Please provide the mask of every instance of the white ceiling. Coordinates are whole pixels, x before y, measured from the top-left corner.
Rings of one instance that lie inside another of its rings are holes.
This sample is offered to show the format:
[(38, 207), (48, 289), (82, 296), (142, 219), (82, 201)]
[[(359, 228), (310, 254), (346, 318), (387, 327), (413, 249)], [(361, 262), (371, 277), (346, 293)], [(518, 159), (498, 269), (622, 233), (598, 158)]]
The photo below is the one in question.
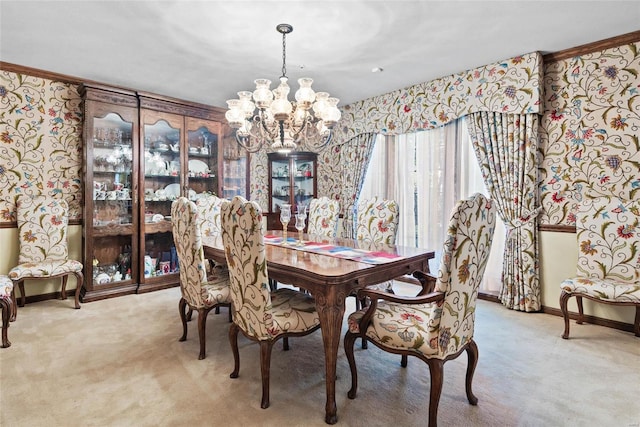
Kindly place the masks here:
[[(223, 107), (240, 90), (253, 90), (253, 79), (261, 77), (277, 82), (282, 66), (282, 37), (274, 28), (280, 23), (290, 23), (295, 29), (287, 38), (287, 75), (291, 80), (306, 76), (314, 78), (314, 89), (328, 92), (341, 99), (341, 105), (533, 51), (554, 52), (640, 30), (640, 1), (377, 1), (367, 0), (311, 1), (60, 1), (0, 0), (0, 60), (81, 78)], [(373, 67), (382, 67), (384, 72), (372, 73)]]

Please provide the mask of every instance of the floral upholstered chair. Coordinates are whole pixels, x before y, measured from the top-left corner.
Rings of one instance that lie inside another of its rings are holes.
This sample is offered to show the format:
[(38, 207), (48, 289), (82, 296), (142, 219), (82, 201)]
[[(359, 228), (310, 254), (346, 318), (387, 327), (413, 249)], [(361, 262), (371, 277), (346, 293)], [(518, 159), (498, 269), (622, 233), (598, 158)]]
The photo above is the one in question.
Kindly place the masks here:
[(228, 275), (224, 270), (220, 270), (218, 276), (207, 278), (198, 212), (195, 204), (183, 196), (172, 203), (171, 215), (173, 236), (179, 263), (181, 298), (179, 302), (179, 311), (183, 327), (183, 334), (179, 341), (185, 341), (187, 337), (187, 308), (198, 312), (198, 328), (200, 348), (199, 359), (204, 359), (206, 355), (206, 320), (210, 310), (219, 306), (229, 307), (231, 301)]
[(20, 196), (17, 201), (17, 216), (19, 239), (19, 264), (8, 272), (9, 277), (19, 288), (22, 296), (20, 306), (24, 306), (25, 300), (24, 279), (48, 279), (62, 277), (61, 299), (66, 299), (66, 288), (68, 276), (73, 274), (76, 278), (75, 305), (76, 310), (80, 308), (79, 298), (83, 283), (82, 262), (68, 258), (67, 230), (68, 226), (68, 204), (62, 199), (55, 199), (45, 196)]
[(567, 306), (569, 298), (575, 295), (578, 308), (578, 324), (583, 323), (583, 312), (582, 297), (601, 303), (636, 306), (634, 332), (636, 336), (640, 335), (640, 201), (627, 201), (614, 197), (587, 198), (579, 204), (576, 223), (576, 232), (579, 249), (577, 269), (577, 276), (563, 281), (561, 285), (560, 307), (563, 314), (565, 326), (562, 338), (569, 339), (569, 314)]
[(357, 373), (354, 355), (354, 343), (357, 337), (362, 337), (383, 350), (402, 355), (402, 366), (406, 368), (408, 355), (417, 357), (427, 363), (430, 371), (431, 383), (429, 409), (429, 427), (436, 427), (438, 406), (443, 384), (443, 366), (446, 361), (457, 357), (466, 350), (468, 357), (466, 392), (468, 401), (473, 405), (477, 405), (477, 399), (472, 392), (472, 379), (478, 359), (478, 350), (474, 338), (475, 309), (479, 286), (482, 280), (489, 254), (495, 225), (495, 206), (482, 195), (476, 194), (469, 199), (460, 201), (453, 209), (447, 232), (438, 277), (419, 272), (413, 274), (423, 285), (423, 291), (415, 297), (405, 297), (368, 289), (361, 290), (358, 295), (369, 297), (371, 302), (368, 308), (352, 313), (347, 321), (349, 329), (344, 338), (344, 346), (352, 377), (352, 385), (347, 397), (354, 399), (357, 391)]
[(14, 314), (15, 310), (15, 305), (13, 299), (13, 282), (6, 275), (0, 275), (0, 303), (2, 318), (2, 348), (10, 347), (11, 343), (8, 339), (8, 329), (10, 321)]
[[(199, 214), (199, 225), (202, 237), (208, 237), (218, 235), (221, 233), (220, 208), (224, 200), (214, 195), (208, 195), (199, 198), (196, 202), (196, 204)], [(209, 264), (212, 271), (217, 267), (220, 268), (226, 268), (226, 266), (217, 265), (213, 260), (209, 260)]]
[(338, 221), (339, 215), (339, 205), (338, 201), (329, 199), (328, 197), (322, 197), (317, 199), (313, 199), (310, 204), (308, 216), (309, 216), (307, 233), (323, 237), (335, 238), (337, 234)]
[[(372, 245), (395, 245), (396, 238), (399, 220), (399, 207), (396, 201), (374, 197), (374, 198), (360, 201), (357, 206), (356, 225), (356, 240)], [(382, 283), (368, 286), (369, 289), (383, 290), (393, 294), (392, 281), (387, 281)], [(364, 299), (356, 299), (356, 308), (359, 309), (366, 303)], [(367, 347), (366, 341), (363, 341), (363, 348)], [(375, 250), (375, 246), (369, 249)]]
[(237, 378), (239, 374), (239, 354), (237, 338), (239, 330), (249, 339), (259, 342), (262, 380), (262, 391), (261, 408), (269, 407), (269, 391), (270, 361), (273, 344), (282, 337), (286, 344), (289, 336), (300, 336), (309, 334), (318, 329), (320, 325), (313, 297), (306, 293), (286, 288), (270, 291), (265, 247), (262, 228), (262, 214), (258, 204), (236, 195), (231, 202), (225, 202), (222, 207), (222, 237), (230, 273), (233, 320), (229, 333), (229, 337), (235, 363), (231, 378)]

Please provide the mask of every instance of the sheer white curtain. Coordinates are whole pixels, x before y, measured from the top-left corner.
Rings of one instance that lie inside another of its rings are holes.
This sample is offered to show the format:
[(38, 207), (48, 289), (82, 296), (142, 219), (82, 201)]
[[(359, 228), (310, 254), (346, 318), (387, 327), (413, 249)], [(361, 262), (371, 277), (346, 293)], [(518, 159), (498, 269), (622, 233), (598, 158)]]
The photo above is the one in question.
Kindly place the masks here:
[[(396, 200), (400, 207), (400, 218), (397, 239), (399, 245), (433, 248), (437, 254), (431, 265), (431, 271), (437, 271), (440, 252), (451, 210), (457, 201), (476, 192), (488, 195), (465, 124), (462, 118), (452, 124), (432, 130), (386, 137), (380, 134), (377, 138), (360, 196), (364, 199), (376, 196)], [(504, 241), (504, 229), (500, 223), (495, 234), (491, 254), (481, 291), (498, 291), (501, 286), (502, 256)]]

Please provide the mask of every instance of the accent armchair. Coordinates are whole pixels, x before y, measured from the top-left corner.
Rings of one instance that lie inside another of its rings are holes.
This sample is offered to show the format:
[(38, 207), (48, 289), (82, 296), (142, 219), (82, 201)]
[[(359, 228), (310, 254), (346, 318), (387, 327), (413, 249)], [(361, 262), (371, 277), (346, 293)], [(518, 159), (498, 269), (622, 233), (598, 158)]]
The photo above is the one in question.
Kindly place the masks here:
[(24, 279), (43, 279), (62, 278), (61, 299), (66, 299), (66, 286), (69, 275), (76, 276), (75, 308), (80, 309), (79, 299), (83, 283), (82, 262), (68, 258), (67, 230), (68, 226), (68, 206), (65, 200), (41, 196), (20, 196), (17, 201), (17, 216), (19, 239), (19, 264), (8, 272), (9, 278), (19, 287), (21, 294), (20, 306), (24, 306), (26, 297), (24, 286)]
[(457, 358), (462, 352), (467, 352), (468, 360), (466, 379), (466, 392), (469, 403), (476, 406), (478, 399), (472, 394), (472, 381), (478, 358), (478, 347), (473, 339), (476, 301), (489, 254), (495, 225), (495, 207), (483, 195), (475, 194), (471, 198), (458, 202), (451, 215), (439, 270), (437, 277), (419, 271), (413, 274), (421, 282), (423, 289), (416, 297), (399, 296), (376, 290), (364, 289), (358, 292), (360, 297), (368, 297), (371, 302), (367, 308), (354, 312), (348, 318), (349, 329), (344, 338), (344, 346), (352, 377), (352, 384), (347, 396), (352, 400), (356, 397), (358, 381), (354, 352), (354, 342), (359, 336), (385, 351), (402, 355), (401, 367), (406, 367), (408, 356), (415, 356), (428, 364), (431, 377), (431, 385), (429, 405), (429, 427), (437, 426), (437, 412), (443, 384), (443, 366), (446, 361)]
[(576, 234), (579, 251), (577, 269), (577, 276), (563, 281), (561, 285), (560, 307), (563, 315), (565, 328), (562, 337), (567, 340), (569, 336), (569, 320), (568, 301), (573, 295), (576, 299), (578, 308), (577, 324), (581, 324), (584, 320), (582, 299), (586, 298), (595, 302), (618, 305), (635, 306), (635, 319), (633, 328), (635, 335), (640, 336), (640, 202), (623, 200), (615, 197), (586, 198), (580, 203), (576, 217)]

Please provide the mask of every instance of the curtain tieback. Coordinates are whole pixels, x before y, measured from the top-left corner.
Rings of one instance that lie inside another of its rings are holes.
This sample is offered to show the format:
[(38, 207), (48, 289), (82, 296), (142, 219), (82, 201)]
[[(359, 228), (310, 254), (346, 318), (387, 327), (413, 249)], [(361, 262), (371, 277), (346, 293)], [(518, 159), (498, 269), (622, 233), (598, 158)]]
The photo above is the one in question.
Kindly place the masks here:
[(542, 210), (541, 205), (525, 215), (523, 215), (518, 218), (514, 220), (509, 222), (509, 225), (507, 233), (507, 240), (516, 238), (516, 234), (512, 232), (525, 225), (530, 223), (535, 220)]

